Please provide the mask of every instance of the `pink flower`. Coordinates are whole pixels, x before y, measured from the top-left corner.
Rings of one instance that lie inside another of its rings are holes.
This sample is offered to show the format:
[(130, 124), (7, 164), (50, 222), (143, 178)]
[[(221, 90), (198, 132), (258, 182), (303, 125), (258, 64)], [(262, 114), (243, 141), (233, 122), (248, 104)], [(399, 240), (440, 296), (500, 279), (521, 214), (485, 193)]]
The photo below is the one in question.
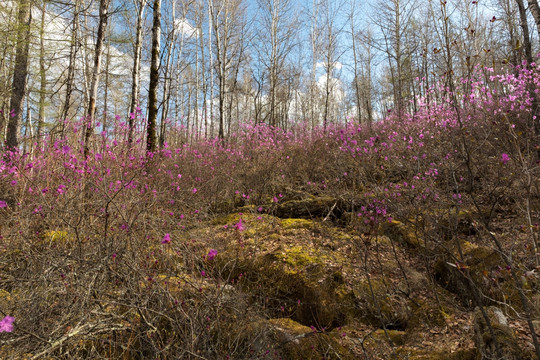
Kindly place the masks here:
[(0, 322), (0, 332), (12, 332), (13, 330), (13, 323), (15, 320), (15, 318), (10, 316), (5, 316)]
[(510, 159), (509, 155), (505, 153), (502, 153), (501, 158), (501, 162), (504, 164), (506, 164)]
[(2, 200), (0, 200), (0, 208), (4, 208), (8, 206), (7, 205), (6, 201)]
[(197, 193), (198, 190), (195, 188), (193, 188), (192, 192), (193, 194)]
[(171, 242), (170, 235), (169, 233), (166, 233), (161, 242), (161, 244), (169, 244)]
[(235, 229), (241, 232), (245, 230), (245, 226), (244, 228), (242, 221), (242, 218), (240, 218), (238, 223), (236, 224), (235, 225)]
[(218, 250), (212, 249), (208, 252), (207, 257), (207, 259), (211, 261), (214, 259), (218, 252), (216, 251)]

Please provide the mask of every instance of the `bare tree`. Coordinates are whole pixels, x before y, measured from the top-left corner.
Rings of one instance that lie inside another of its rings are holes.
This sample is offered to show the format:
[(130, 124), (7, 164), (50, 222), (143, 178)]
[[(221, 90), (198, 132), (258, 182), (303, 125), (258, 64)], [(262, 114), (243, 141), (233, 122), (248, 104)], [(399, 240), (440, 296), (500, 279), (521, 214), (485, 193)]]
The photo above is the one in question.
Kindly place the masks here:
[(324, 86), (323, 127), (326, 132), (329, 119), (330, 106), (332, 101), (331, 96), (335, 90), (337, 76), (336, 71), (341, 68), (339, 60), (343, 52), (340, 46), (340, 37), (345, 25), (337, 22), (344, 3), (341, 1), (338, 2), (326, 0), (321, 2), (322, 7), (321, 18), (322, 26), (321, 30), (322, 34), (321, 50), (322, 64), (325, 74)]
[(99, 9), (99, 19), (96, 38), (93, 69), (89, 95), (89, 102), (86, 117), (86, 122), (84, 142), (84, 152), (85, 156), (88, 155), (90, 137), (94, 129), (93, 125), (96, 109), (96, 104), (101, 67), (103, 47), (105, 39), (108, 19), (108, 11), (110, 0), (100, 0)]
[(258, 4), (260, 10), (258, 32), (256, 37), (258, 45), (258, 54), (262, 62), (265, 69), (263, 73), (268, 76), (268, 123), (273, 126), (278, 125), (278, 115), (277, 110), (279, 105), (277, 95), (278, 89), (285, 80), (284, 78), (287, 59), (295, 45), (295, 34), (298, 30), (298, 26), (297, 15), (292, 7), (293, 3), (291, 0), (258, 0)]
[(405, 105), (403, 92), (405, 88), (404, 84), (405, 80), (405, 76), (404, 63), (406, 58), (406, 48), (404, 45), (413, 14), (417, 6), (414, 1), (406, 0), (393, 0), (389, 1), (379, 1), (377, 4), (377, 10), (376, 21), (380, 27), (384, 43), (383, 47), (389, 63), (389, 68), (393, 90), (394, 105), (400, 118), (403, 114)]
[(133, 141), (133, 133), (135, 124), (136, 112), (137, 114), (136, 108), (139, 101), (140, 91), (140, 68), (142, 47), (143, 25), (143, 19), (146, 6), (146, 0), (135, 0), (134, 2), (137, 14), (136, 27), (135, 41), (133, 53), (132, 81), (130, 106), (128, 113), (128, 143), (130, 147)]
[(31, 0), (21, 0), (19, 3), (17, 27), (17, 40), (15, 64), (12, 83), (13, 88), (10, 103), (10, 118), (8, 124), (6, 138), (6, 149), (16, 150), (18, 146), (18, 138), (19, 124), (22, 120), (24, 101), (27, 89), (28, 75), (29, 50), (31, 30)]
[(540, 39), (540, 7), (537, 0), (528, 0), (529, 8), (530, 11), (533, 16), (534, 19), (536, 24), (538, 33)]
[(523, 47), (525, 51), (526, 60), (530, 65), (533, 61), (532, 54), (532, 48), (530, 40), (530, 36), (528, 24), (527, 19), (526, 8), (525, 8), (523, 0), (515, 0), (518, 7), (520, 19), (520, 25), (522, 29), (523, 37)]
[[(245, 9), (241, 0), (209, 0), (209, 10), (214, 38), (214, 47), (219, 89), (218, 93), (219, 111), (219, 123), (218, 136), (221, 140), (225, 138), (225, 127), (227, 116), (227, 101), (229, 101), (229, 96), (236, 84), (239, 67), (239, 63), (242, 59), (245, 44), (242, 41), (245, 31), (244, 15)], [(230, 111), (228, 117), (230, 121)]]
[(79, 46), (79, 39), (78, 35), (79, 29), (79, 7), (80, 5), (79, 0), (75, 0), (73, 6), (73, 15), (71, 25), (71, 37), (68, 69), (66, 83), (65, 98), (60, 120), (61, 121), (62, 135), (64, 132), (64, 121), (68, 118), (74, 84), (76, 63)]
[(158, 104), (157, 93), (159, 82), (160, 60), (160, 49), (161, 27), (161, 0), (154, 0), (153, 9), (152, 43), (151, 57), (150, 80), (148, 98), (148, 109), (147, 132), (147, 151), (152, 152), (156, 150), (156, 125), (158, 109)]
[(41, 6), (41, 18), (39, 34), (40, 39), (39, 62), (40, 83), (39, 98), (39, 107), (38, 118), (37, 133), (38, 139), (41, 134), (45, 119), (45, 103), (47, 92), (47, 83), (45, 59), (45, 27), (46, 13), (47, 1), (43, 0)]

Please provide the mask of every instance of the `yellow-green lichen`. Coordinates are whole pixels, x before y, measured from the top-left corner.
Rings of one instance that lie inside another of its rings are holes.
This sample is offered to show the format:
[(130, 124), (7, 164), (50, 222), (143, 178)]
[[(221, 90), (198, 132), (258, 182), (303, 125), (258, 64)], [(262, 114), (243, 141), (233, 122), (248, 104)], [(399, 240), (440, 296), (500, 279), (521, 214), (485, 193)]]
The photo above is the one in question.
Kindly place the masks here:
[(303, 267), (309, 264), (315, 263), (319, 263), (320, 261), (318, 258), (310, 254), (307, 249), (300, 246), (294, 246), (284, 251), (285, 252), (277, 256), (285, 263), (293, 267)]
[(313, 226), (313, 221), (311, 220), (302, 219), (290, 218), (286, 218), (288, 219), (284, 219), (281, 221), (281, 225), (285, 230), (296, 229), (311, 229)]
[(74, 236), (66, 231), (64, 230), (52, 230), (45, 232), (43, 235), (43, 239), (47, 242), (51, 243), (60, 242), (64, 243), (65, 242), (69, 242), (73, 240)]

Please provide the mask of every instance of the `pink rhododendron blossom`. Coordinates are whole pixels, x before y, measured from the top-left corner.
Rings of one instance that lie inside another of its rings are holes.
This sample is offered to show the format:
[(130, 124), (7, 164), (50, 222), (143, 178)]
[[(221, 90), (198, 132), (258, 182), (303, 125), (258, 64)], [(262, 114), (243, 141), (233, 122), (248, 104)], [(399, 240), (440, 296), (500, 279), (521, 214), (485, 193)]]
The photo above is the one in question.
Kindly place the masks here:
[(502, 153), (501, 158), (501, 162), (504, 164), (506, 164), (510, 159), (509, 155), (505, 153)]
[(245, 226), (244, 228), (242, 221), (242, 218), (240, 218), (238, 223), (235, 224), (235, 229), (239, 231), (240, 231), (240, 232), (245, 230)]
[(0, 200), (0, 208), (4, 208), (8, 206), (7, 205), (6, 201), (2, 200)]
[(216, 251), (218, 250), (212, 249), (208, 252), (207, 257), (207, 259), (211, 261), (214, 259), (218, 252)]
[(169, 233), (166, 233), (161, 242), (163, 244), (169, 244), (171, 242), (170, 235)]
[(0, 322), (0, 332), (12, 332), (13, 330), (13, 323), (15, 320), (15, 318), (10, 316), (5, 316)]

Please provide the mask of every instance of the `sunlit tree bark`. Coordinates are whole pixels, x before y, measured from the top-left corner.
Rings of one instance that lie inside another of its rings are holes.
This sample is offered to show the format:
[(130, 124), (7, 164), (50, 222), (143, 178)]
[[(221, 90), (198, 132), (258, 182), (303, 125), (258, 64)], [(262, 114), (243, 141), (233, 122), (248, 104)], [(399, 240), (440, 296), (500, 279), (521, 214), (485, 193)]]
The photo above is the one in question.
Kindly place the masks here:
[(89, 143), (91, 135), (94, 130), (94, 125), (99, 82), (101, 69), (102, 55), (106, 33), (108, 18), (108, 8), (111, 0), (100, 0), (99, 11), (99, 20), (96, 38), (96, 43), (94, 57), (94, 61), (89, 96), (89, 102), (85, 122), (84, 152), (85, 156), (89, 154)]

